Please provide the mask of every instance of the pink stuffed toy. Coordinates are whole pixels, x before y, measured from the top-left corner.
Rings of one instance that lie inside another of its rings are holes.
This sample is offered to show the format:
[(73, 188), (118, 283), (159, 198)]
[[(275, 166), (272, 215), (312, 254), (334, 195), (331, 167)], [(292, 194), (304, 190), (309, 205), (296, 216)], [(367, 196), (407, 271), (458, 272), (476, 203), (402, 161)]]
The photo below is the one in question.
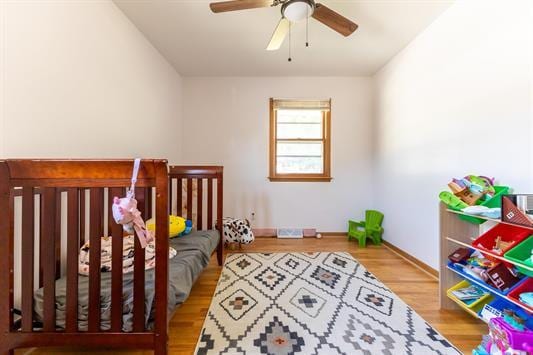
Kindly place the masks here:
[(134, 191), (141, 159), (135, 159), (131, 188), (127, 192), (127, 196), (122, 198), (114, 197), (113, 201), (112, 210), (113, 216), (117, 224), (122, 224), (124, 230), (128, 233), (133, 235), (134, 231), (138, 238), (142, 248), (146, 247), (147, 243), (151, 242), (154, 238), (152, 232), (148, 231), (142, 218), (141, 213), (137, 208), (137, 202), (135, 198), (135, 191)]

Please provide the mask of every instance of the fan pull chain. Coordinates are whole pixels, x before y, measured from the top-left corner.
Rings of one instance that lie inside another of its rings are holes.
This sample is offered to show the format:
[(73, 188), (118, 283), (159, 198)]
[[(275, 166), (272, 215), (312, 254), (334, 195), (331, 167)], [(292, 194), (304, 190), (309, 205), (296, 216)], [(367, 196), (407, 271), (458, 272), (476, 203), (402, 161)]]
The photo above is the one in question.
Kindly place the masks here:
[(307, 12), (306, 25), (306, 47), (309, 47), (309, 8), (307, 8)]
[(291, 39), (292, 35), (291, 37), (292, 24), (293, 23), (289, 22), (289, 56), (288, 61), (290, 62), (292, 61), (291, 52), (291, 41), (292, 43)]

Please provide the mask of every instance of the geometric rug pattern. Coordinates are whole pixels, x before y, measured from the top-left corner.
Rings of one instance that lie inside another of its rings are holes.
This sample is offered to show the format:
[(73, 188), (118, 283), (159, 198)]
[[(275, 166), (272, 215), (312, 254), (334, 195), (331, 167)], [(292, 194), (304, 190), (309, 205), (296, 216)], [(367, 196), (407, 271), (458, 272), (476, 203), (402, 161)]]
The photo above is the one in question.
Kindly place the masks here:
[(407, 354), (460, 354), (460, 352), (348, 253), (338, 252), (322, 252), (318, 253), (252, 253), (228, 255), (223, 269), (198, 342), (195, 354), (274, 354), (278, 355), (301, 354), (384, 354), (388, 355)]

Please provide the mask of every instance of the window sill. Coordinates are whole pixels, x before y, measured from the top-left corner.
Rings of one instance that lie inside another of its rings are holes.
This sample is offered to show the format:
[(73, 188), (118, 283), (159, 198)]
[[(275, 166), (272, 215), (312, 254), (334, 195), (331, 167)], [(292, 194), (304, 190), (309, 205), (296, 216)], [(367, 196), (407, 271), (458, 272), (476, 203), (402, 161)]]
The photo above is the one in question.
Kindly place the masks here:
[(283, 177), (277, 176), (279, 177), (268, 177), (268, 179), (272, 182), (331, 182), (332, 178), (333, 177), (319, 176), (281, 176)]

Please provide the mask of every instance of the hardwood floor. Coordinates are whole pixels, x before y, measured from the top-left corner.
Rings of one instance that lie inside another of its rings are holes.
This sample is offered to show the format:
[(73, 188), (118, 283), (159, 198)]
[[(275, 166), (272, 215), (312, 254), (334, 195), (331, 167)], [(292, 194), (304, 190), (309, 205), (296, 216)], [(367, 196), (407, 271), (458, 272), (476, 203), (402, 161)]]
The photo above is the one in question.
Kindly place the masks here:
[[(345, 251), (350, 253), (426, 320), (431, 324), (464, 353), (468, 353), (479, 344), (482, 334), (487, 333), (487, 326), (462, 311), (451, 311), (439, 310), (438, 297), (438, 280), (415, 266), (384, 246), (379, 247), (370, 245), (366, 248), (360, 248), (353, 242), (348, 242), (344, 236), (326, 236), (321, 239), (308, 238), (301, 240), (280, 240), (273, 238), (259, 238), (251, 245), (243, 248), (243, 252), (278, 252), (329, 251)], [(213, 257), (209, 265), (196, 282), (187, 301), (176, 312), (170, 323), (169, 350), (170, 354), (192, 354), (193, 352), (219, 276), (220, 270), (216, 262), (216, 257)], [(47, 349), (40, 349), (30, 352), (35, 354), (132, 354), (132, 352), (112, 352), (98, 351)], [(151, 352), (138, 351), (133, 354), (151, 354)]]

